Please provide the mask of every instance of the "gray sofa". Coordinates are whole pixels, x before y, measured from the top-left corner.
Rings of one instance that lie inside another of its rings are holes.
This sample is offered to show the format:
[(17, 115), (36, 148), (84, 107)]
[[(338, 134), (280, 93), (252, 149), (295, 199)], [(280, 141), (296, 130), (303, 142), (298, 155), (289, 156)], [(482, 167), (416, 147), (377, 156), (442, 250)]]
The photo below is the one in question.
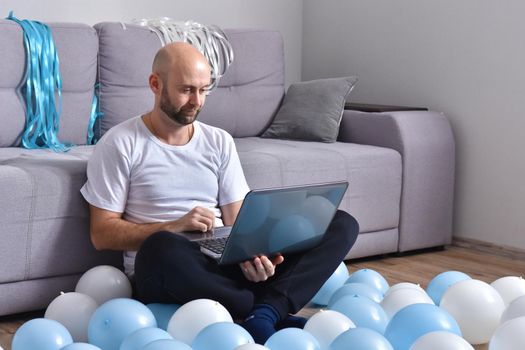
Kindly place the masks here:
[[(102, 264), (122, 265), (120, 252), (97, 252), (90, 243), (88, 228), (88, 207), (78, 191), (85, 181), (86, 163), (94, 147), (85, 145), (94, 84), (100, 82), (100, 107), (104, 115), (96, 130), (100, 135), (121, 121), (147, 111), (152, 107), (153, 97), (147, 85), (151, 61), (160, 44), (156, 34), (143, 27), (104, 22), (93, 27), (80, 24), (51, 24), (59, 56), (63, 83), (63, 107), (59, 135), (60, 141), (76, 144), (66, 153), (20, 148), (20, 138), (24, 125), (24, 103), (17, 91), (24, 73), (25, 56), (21, 28), (11, 21), (0, 20), (0, 122), (0, 315), (45, 308), (60, 291), (72, 291), (81, 273), (94, 266)], [(340, 207), (358, 218), (361, 230), (356, 244), (347, 257), (352, 258), (445, 245), (451, 242), (451, 234), (454, 176), (454, 142), (449, 123), (443, 114), (435, 112), (366, 113), (353, 111), (344, 112), (337, 143), (326, 143), (269, 139), (257, 137), (267, 128), (280, 105), (285, 91), (284, 78), (283, 42), (279, 33), (266, 30), (232, 29), (226, 31), (235, 51), (235, 60), (218, 88), (208, 99), (199, 120), (228, 130), (235, 138), (244, 171), (250, 186), (257, 188), (347, 179), (351, 185)]]

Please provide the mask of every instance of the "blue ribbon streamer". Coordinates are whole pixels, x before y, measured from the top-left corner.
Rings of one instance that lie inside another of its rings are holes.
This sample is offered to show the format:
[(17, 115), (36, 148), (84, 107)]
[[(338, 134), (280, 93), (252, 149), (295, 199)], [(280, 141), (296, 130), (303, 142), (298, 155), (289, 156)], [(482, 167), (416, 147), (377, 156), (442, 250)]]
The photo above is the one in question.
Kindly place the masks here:
[(25, 82), (21, 89), (25, 91), (26, 109), (26, 126), (22, 136), (22, 145), (26, 148), (49, 148), (56, 152), (67, 151), (71, 145), (62, 144), (58, 139), (58, 134), (62, 102), (62, 83), (59, 68), (59, 60), (51, 31), (48, 26), (37, 21), (20, 20), (13, 16), (12, 10), (7, 19), (16, 22), (22, 27), (24, 34), (24, 43), (26, 54), (26, 70), (24, 78)]
[(100, 106), (98, 100), (99, 84), (96, 84), (94, 90), (92, 105), (90, 117), (88, 127), (87, 141), (86, 145), (93, 145), (97, 143), (99, 135), (95, 135), (94, 129), (97, 119), (103, 115), (103, 112), (100, 111)]

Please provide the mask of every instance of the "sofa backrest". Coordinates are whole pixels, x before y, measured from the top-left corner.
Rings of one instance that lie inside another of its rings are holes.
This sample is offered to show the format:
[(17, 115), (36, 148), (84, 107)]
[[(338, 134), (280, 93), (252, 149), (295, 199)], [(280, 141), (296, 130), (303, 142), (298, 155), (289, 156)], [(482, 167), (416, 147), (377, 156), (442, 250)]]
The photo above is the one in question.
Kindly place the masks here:
[[(96, 32), (92, 27), (84, 24), (62, 23), (49, 23), (59, 57), (62, 82), (62, 111), (60, 119), (59, 140), (66, 143), (86, 144), (87, 131), (92, 104), (94, 86), (96, 77), (97, 65), (98, 42)], [(13, 21), (1, 19), (0, 24), (0, 104), (1, 108), (0, 117), (0, 147), (19, 146), (25, 125), (25, 101), (20, 92), (20, 87), (25, 71), (26, 56), (24, 46), (23, 29)]]
[[(217, 89), (208, 96), (204, 108), (199, 116), (199, 120), (226, 130), (236, 137), (256, 136), (266, 129), (280, 105), (284, 92), (284, 59), (282, 38), (277, 31), (241, 29), (226, 29), (225, 33), (233, 46), (234, 54), (234, 61), (225, 75), (220, 81)], [(151, 72), (151, 63), (156, 52), (161, 46), (158, 36), (148, 28), (137, 25), (105, 22), (95, 25), (99, 38), (99, 56), (100, 108), (104, 114), (99, 125), (101, 134), (120, 122), (148, 111), (153, 107), (153, 95), (148, 86), (148, 78)]]
[[(59, 56), (62, 84), (62, 110), (58, 137), (61, 142), (81, 145), (86, 144), (88, 124), (91, 113), (94, 89), (97, 78), (97, 62), (98, 58), (99, 103), (100, 111), (104, 113), (96, 131), (99, 136), (113, 126), (125, 120), (151, 110), (153, 103), (153, 95), (148, 86), (148, 80), (154, 55), (161, 45), (158, 36), (147, 28), (136, 25), (106, 22), (97, 24), (94, 28), (84, 24), (70, 23), (49, 23)], [(226, 29), (225, 32), (233, 47), (234, 61), (216, 89), (207, 99), (199, 120), (226, 130), (236, 137), (256, 136), (266, 129), (279, 107), (284, 94), (284, 58), (282, 37), (277, 31), (246, 29)], [(25, 101), (20, 89), (25, 71), (25, 53), (23, 31), (19, 24), (9, 20), (0, 20), (0, 107), (0, 147), (20, 146), (21, 138), (25, 125)]]

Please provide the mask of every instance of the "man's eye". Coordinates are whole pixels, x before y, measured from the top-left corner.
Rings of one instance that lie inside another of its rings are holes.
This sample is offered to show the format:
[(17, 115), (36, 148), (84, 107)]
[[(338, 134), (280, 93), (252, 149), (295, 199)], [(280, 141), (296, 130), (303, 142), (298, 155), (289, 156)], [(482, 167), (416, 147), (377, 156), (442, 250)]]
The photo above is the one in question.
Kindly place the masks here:
[(201, 95), (209, 95), (211, 91), (209, 90), (211, 89), (201, 89), (200, 91)]

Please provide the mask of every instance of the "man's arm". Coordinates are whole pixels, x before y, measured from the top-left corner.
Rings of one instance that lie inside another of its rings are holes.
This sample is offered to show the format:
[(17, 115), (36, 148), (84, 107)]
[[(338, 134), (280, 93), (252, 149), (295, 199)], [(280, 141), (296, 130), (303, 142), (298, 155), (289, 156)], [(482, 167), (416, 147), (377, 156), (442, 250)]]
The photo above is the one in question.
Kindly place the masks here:
[(204, 232), (210, 230), (213, 226), (215, 217), (213, 212), (208, 209), (200, 207), (196, 207), (178, 220), (156, 223), (138, 224), (122, 219), (122, 213), (106, 210), (90, 205), (90, 234), (93, 245), (98, 250), (106, 249), (117, 250), (137, 250), (145, 239), (155, 232), (164, 231), (174, 232), (191, 231), (199, 231)]
[(234, 202), (220, 207), (220, 208), (222, 215), (222, 220), (225, 226), (231, 226), (233, 225), (240, 210), (240, 209), (243, 202), (242, 200), (240, 201)]

